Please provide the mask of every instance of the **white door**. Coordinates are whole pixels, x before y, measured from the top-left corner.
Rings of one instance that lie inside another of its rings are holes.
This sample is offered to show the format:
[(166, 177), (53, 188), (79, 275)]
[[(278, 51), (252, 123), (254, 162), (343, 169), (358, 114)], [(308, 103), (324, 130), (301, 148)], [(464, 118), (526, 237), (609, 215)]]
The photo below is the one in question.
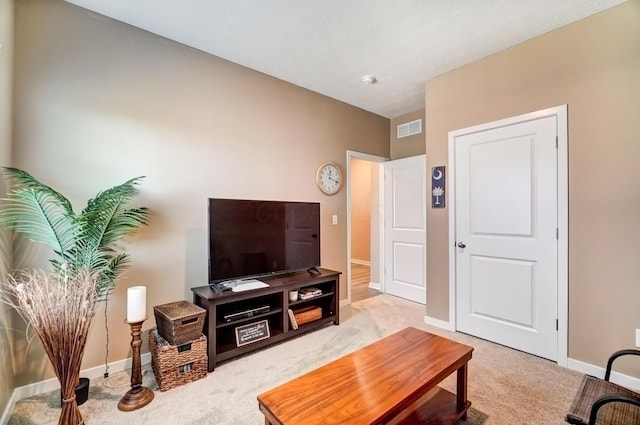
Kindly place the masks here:
[(385, 234), (384, 238), (385, 250), (385, 279), (384, 292), (426, 305), (426, 155), (421, 155), (413, 157), (390, 161), (384, 163), (384, 202)]
[(557, 330), (558, 308), (558, 225), (557, 116), (548, 116), (531, 120), (455, 136), (455, 209), (457, 330), (552, 360), (557, 360), (558, 334)]

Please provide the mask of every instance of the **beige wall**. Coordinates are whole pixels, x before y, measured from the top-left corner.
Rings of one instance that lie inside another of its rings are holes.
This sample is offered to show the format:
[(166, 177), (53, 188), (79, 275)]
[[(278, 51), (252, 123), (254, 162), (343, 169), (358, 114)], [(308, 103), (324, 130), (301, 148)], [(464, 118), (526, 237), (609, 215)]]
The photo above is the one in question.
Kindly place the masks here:
[[(426, 84), (426, 115), (430, 123), (426, 127), (426, 148), (429, 167), (447, 163), (447, 136), (449, 131), (563, 104), (568, 104), (569, 171), (569, 358), (603, 367), (609, 354), (618, 349), (634, 346), (634, 330), (640, 327), (640, 264), (637, 243), (640, 235), (640, 0), (633, 0), (602, 13), (536, 38), (490, 57), (433, 79)], [(446, 211), (430, 209), (428, 213), (428, 274), (427, 315), (448, 321), (448, 220)], [(640, 378), (640, 367), (626, 366), (621, 370)]]
[[(422, 109), (391, 119), (390, 126), (390, 157), (392, 160), (425, 154), (425, 110)], [(418, 119), (422, 119), (423, 132), (421, 133), (399, 139), (397, 137), (397, 126)]]
[[(0, 165), (11, 165), (11, 96), (13, 57), (13, 34), (14, 12), (13, 0), (0, 0), (0, 147)], [(0, 303), (0, 419), (11, 397), (14, 387), (14, 377), (11, 348), (13, 340), (9, 330), (13, 328), (11, 321), (11, 315), (6, 304)], [(0, 229), (0, 283), (5, 281), (11, 260), (11, 248), (8, 233)], [(4, 179), (0, 174), (0, 194), (6, 193)]]
[(351, 252), (350, 256), (352, 260), (358, 260), (366, 262), (370, 262), (371, 258), (370, 254), (371, 250), (371, 173), (372, 163), (368, 161), (352, 158), (350, 162), (351, 202), (351, 232), (352, 236), (351, 245)]
[(371, 241), (370, 245), (373, 249), (370, 252), (370, 284), (381, 286), (383, 279), (382, 274), (383, 268), (381, 261), (381, 228), (380, 224), (382, 207), (381, 180), (382, 167), (380, 163), (370, 163), (370, 170), (371, 175), (370, 186), (370, 225), (370, 237)]
[[(137, 175), (147, 175), (135, 204), (152, 208), (151, 225), (125, 245), (133, 263), (109, 301), (110, 362), (129, 357), (129, 330), (123, 322), (126, 312), (126, 287), (146, 284), (148, 313), (152, 306), (180, 299), (192, 300), (190, 288), (207, 284), (206, 198), (217, 197), (313, 201), (321, 202), (322, 219), (321, 228), (323, 267), (346, 271), (346, 190), (328, 198), (315, 187), (315, 168), (324, 161), (336, 161), (345, 169), (345, 151), (352, 150), (383, 156), (389, 156), (389, 120), (111, 20), (102, 18), (65, 2), (35, 0), (16, 4), (15, 143), (15, 166), (26, 169), (69, 197), (78, 208), (99, 191)], [(104, 364), (104, 334), (101, 305), (92, 328), (82, 369)], [(18, 370), (18, 385), (40, 380), (51, 372)], [(27, 362), (46, 362), (31, 349)], [(331, 226), (331, 214), (339, 214), (339, 225)], [(339, 297), (346, 298), (346, 284), (343, 278)], [(142, 327), (149, 330), (154, 324), (153, 316)]]

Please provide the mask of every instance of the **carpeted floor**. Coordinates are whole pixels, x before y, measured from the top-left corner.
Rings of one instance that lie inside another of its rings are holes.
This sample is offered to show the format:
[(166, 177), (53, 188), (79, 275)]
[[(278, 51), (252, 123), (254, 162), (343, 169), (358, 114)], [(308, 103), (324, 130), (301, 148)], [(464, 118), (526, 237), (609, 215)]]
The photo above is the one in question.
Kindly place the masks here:
[[(134, 423), (138, 425), (199, 424), (226, 425), (264, 425), (264, 419), (258, 409), (256, 398), (258, 394), (407, 326), (418, 327), (474, 347), (473, 357), (469, 364), (468, 398), (472, 403), (466, 424), (473, 425), (563, 424), (565, 415), (583, 374), (563, 368), (551, 362), (463, 334), (447, 332), (424, 325), (424, 306), (387, 295), (382, 295), (356, 302), (341, 311), (341, 325), (328, 326), (322, 329), (246, 356), (223, 363), (204, 379), (163, 392), (159, 391), (149, 366), (145, 366), (144, 384), (155, 390), (155, 398), (148, 406), (133, 412), (119, 412), (117, 402), (128, 389), (129, 376), (124, 373), (113, 375), (106, 384), (100, 379), (92, 380), (89, 400), (80, 407), (86, 425), (98, 425)], [(11, 425), (57, 424), (59, 412), (59, 393), (55, 391), (18, 402), (9, 421)], [(442, 387), (455, 393), (455, 374), (442, 383)]]

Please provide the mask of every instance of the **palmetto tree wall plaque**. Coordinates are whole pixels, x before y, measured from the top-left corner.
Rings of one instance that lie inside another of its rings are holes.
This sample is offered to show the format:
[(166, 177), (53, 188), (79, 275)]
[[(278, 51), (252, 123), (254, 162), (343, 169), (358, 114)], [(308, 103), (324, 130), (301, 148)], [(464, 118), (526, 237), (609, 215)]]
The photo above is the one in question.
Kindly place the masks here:
[(432, 208), (445, 208), (445, 166), (435, 166), (437, 167), (432, 167), (431, 180), (432, 191), (431, 192), (432, 204)]

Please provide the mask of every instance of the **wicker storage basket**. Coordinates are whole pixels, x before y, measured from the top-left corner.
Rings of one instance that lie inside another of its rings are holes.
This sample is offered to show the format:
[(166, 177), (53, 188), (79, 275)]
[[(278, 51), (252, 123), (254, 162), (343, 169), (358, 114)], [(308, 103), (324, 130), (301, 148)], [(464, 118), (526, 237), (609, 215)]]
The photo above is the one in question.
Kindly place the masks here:
[(178, 301), (153, 307), (158, 333), (172, 345), (180, 345), (198, 339), (202, 333), (206, 310), (191, 303), (186, 301)]
[(322, 318), (322, 308), (317, 306), (310, 306), (294, 311), (295, 320), (298, 326), (304, 325), (305, 324)]
[(165, 391), (190, 382), (203, 378), (207, 375), (207, 341), (205, 336), (201, 334), (199, 338), (193, 341), (178, 346), (170, 344), (158, 334), (156, 329), (149, 331), (149, 349), (152, 355), (152, 369), (156, 378), (157, 383), (161, 391)]

